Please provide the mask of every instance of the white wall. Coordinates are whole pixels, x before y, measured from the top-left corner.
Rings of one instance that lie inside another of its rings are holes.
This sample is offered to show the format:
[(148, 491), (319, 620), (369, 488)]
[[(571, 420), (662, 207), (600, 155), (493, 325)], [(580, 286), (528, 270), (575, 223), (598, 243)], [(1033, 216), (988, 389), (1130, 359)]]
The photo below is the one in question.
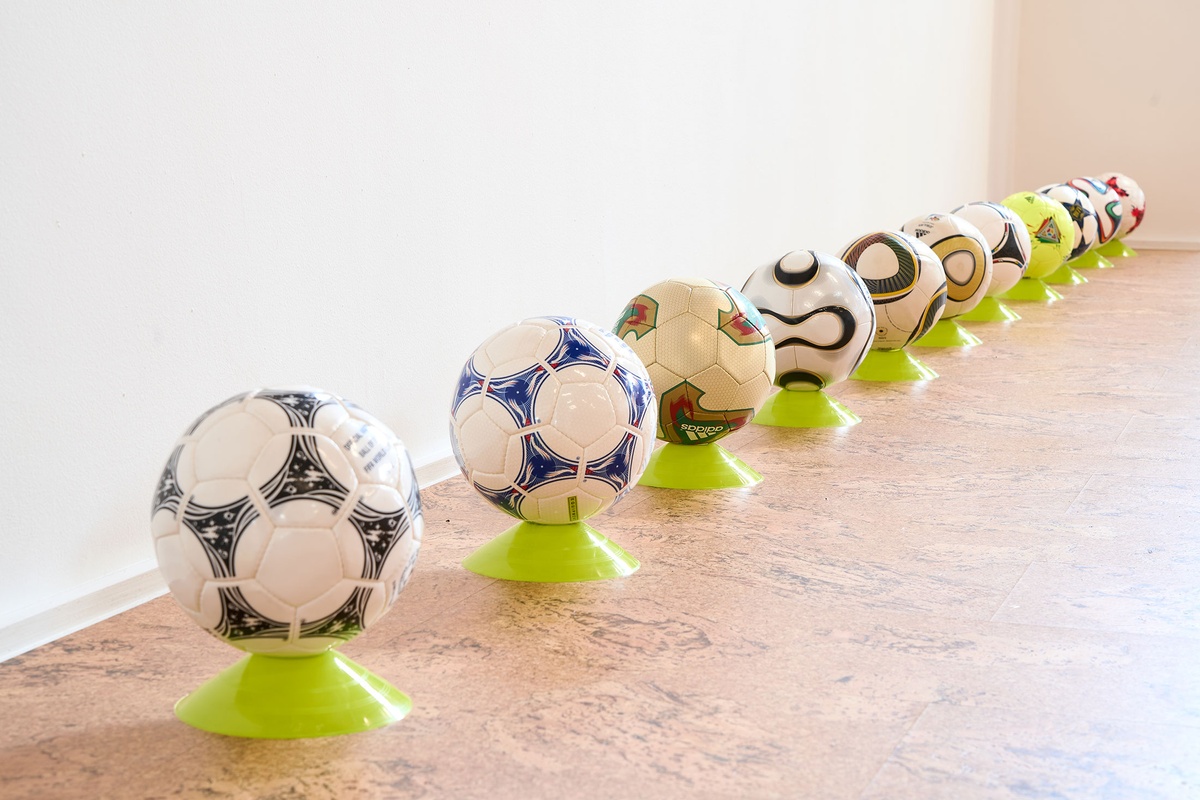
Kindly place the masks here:
[(555, 2), (451, 3), (6, 3), (0, 6), (0, 334), (4, 375), (0, 627), (152, 567), (147, 511), (157, 474), (174, 438), (198, 412), (229, 395), (258, 385), (305, 381), (351, 397), (393, 425), (423, 465), (449, 455), (444, 419), (451, 383), (473, 347), (496, 328), (530, 314), (572, 314), (608, 325), (637, 291), (670, 274), (703, 275), (739, 284), (752, 267), (798, 246), (835, 249), (857, 234), (986, 195), (993, 4), (952, 0), (900, 3)]
[(1200, 183), (1200, 159), (1196, 156), (1200, 135), (1200, 48), (1195, 35), (1200, 26), (1200, 6), (1191, 0), (1057, 0), (1053, 2), (1021, 0), (1015, 166), (1009, 190), (1028, 189), (1082, 175), (1118, 170), (1135, 178), (1148, 195), (1148, 210), (1143, 224), (1128, 241), (1200, 248), (1200, 219), (1195, 189)]

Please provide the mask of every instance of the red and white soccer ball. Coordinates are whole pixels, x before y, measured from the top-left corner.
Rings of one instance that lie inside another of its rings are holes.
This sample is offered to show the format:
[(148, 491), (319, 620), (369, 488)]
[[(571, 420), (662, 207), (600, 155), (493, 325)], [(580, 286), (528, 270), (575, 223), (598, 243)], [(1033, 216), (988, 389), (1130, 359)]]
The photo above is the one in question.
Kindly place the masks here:
[(415, 473), (406, 449), (388, 427), (353, 403), (317, 388), (263, 389), (232, 397), (201, 415), (176, 443), (159, 480), (152, 507), (152, 527), (158, 563), (174, 599), (203, 629), (247, 652), (294, 656), (314, 655), (348, 641), (379, 619), (392, 605), (410, 577), (418, 553), (424, 525)]
[(1120, 198), (1124, 208), (1121, 222), (1115, 237), (1119, 239), (1137, 229), (1142, 223), (1146, 208), (1146, 201), (1144, 192), (1136, 181), (1128, 176), (1117, 172), (1102, 173), (1098, 178), (1115, 191)]

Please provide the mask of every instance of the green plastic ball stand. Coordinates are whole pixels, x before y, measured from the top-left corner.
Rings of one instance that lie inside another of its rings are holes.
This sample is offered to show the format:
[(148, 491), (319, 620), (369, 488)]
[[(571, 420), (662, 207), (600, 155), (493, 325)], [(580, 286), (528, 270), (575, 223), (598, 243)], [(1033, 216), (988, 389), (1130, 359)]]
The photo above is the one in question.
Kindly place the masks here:
[(1085, 277), (1073, 268), (1074, 262), (1065, 263), (1057, 270), (1042, 280), (1046, 283), (1056, 285), (1078, 285), (1085, 284), (1089, 281)]
[(880, 382), (908, 382), (932, 380), (938, 378), (938, 373), (921, 362), (903, 349), (887, 350), (871, 349), (851, 378), (858, 380)]
[(1003, 299), (1019, 301), (1051, 303), (1064, 299), (1062, 295), (1050, 287), (1042, 279), (1021, 278), (1012, 289), (1002, 295)]
[(316, 656), (286, 657), (257, 654), (248, 655), (177, 702), (174, 713), (182, 721), (195, 728), (228, 736), (263, 739), (291, 739), (325, 737), (360, 732), (389, 725), (405, 717), (413, 707), (409, 697), (376, 675), (332, 649)]
[(520, 522), (475, 551), (462, 562), (465, 568), (478, 574), (502, 580), (555, 583), (593, 581), (629, 576), (639, 568), (640, 562), (586, 523), (580, 522), (555, 525)]
[(946, 348), (947, 347), (972, 347), (982, 344), (982, 340), (952, 319), (941, 319), (922, 337), (912, 343), (913, 346)]
[(981, 302), (971, 311), (958, 317), (959, 321), (986, 322), (1014, 322), (1021, 319), (1020, 315), (1002, 303), (997, 297), (985, 296)]
[(1138, 256), (1137, 252), (1127, 245), (1122, 240), (1114, 239), (1095, 249), (1095, 252), (1100, 256), (1110, 258), (1130, 258)]
[(729, 451), (715, 443), (688, 445), (667, 443), (652, 454), (647, 468), (639, 481), (639, 485), (661, 488), (692, 490), (708, 490), (750, 487), (762, 482), (762, 476)]
[(753, 422), (762, 425), (778, 427), (809, 428), (844, 427), (858, 424), (862, 420), (837, 400), (820, 391), (796, 391), (781, 389), (772, 395), (754, 417)]
[(1103, 247), (1090, 250), (1078, 258), (1070, 261), (1072, 267), (1085, 269), (1112, 269), (1115, 265), (1103, 254)]

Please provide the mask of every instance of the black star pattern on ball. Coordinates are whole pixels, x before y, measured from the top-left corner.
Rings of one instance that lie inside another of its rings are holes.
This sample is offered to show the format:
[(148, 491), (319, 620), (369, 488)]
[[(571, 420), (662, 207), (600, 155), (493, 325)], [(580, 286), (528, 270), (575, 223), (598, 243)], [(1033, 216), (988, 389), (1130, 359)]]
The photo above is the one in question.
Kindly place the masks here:
[(183, 494), (177, 482), (178, 462), (184, 445), (179, 445), (173, 451), (160, 476), (152, 507), (152, 517), (162, 510), (168, 510), (172, 515), (176, 514)]
[(233, 641), (249, 639), (259, 639), (274, 638), (286, 641), (290, 635), (290, 623), (270, 619), (253, 608), (242, 592), (241, 587), (221, 587), (217, 589), (221, 607), (221, 617), (214, 631), (218, 636)]
[(329, 396), (323, 396), (310, 392), (296, 391), (290, 392), (268, 391), (259, 392), (256, 397), (270, 401), (276, 404), (287, 414), (291, 427), (315, 427), (315, 420), (319, 410), (327, 406), (336, 405), (336, 401)]
[(332, 474), (321, 458), (317, 445), (316, 437), (307, 435), (293, 435), (288, 456), (283, 466), (260, 489), (269, 506), (273, 508), (294, 500), (312, 500), (330, 506), (336, 512), (350, 492)]
[(1077, 225), (1081, 225), (1088, 215), (1080, 199), (1076, 198), (1074, 201), (1061, 203), (1067, 211), (1071, 218)]
[(249, 497), (241, 497), (226, 505), (213, 507), (200, 504), (193, 497), (183, 510), (182, 522), (203, 547), (215, 578), (235, 577), (235, 555), (240, 540), (246, 529), (260, 516)]
[(322, 618), (312, 621), (300, 620), (300, 638), (321, 637), (331, 637), (349, 641), (360, 633), (365, 626), (364, 622), (367, 603), (373, 589), (359, 586), (354, 588), (348, 598), (337, 610)]
[(364, 553), (364, 563), (361, 577), (365, 579), (378, 579), (382, 572), (383, 566), (397, 542), (411, 529), (405, 509), (393, 512), (385, 512), (372, 508), (360, 499), (351, 512), (348, 519), (360, 536)]

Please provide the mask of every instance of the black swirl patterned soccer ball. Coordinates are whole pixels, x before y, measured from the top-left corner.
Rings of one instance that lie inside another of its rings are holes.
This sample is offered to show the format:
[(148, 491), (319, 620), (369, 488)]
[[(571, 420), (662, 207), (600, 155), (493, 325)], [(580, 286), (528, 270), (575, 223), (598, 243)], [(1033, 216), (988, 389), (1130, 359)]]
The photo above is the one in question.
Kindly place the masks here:
[(264, 389), (232, 397), (199, 416), (173, 447), (153, 498), (152, 527), (158, 563), (174, 598), (199, 625), (235, 647), (253, 653), (293, 656), (315, 655), (351, 639), (386, 613), (410, 578), (424, 529), (419, 492), (411, 460), (402, 443), (387, 426), (344, 398), (309, 387), (290, 389)]

